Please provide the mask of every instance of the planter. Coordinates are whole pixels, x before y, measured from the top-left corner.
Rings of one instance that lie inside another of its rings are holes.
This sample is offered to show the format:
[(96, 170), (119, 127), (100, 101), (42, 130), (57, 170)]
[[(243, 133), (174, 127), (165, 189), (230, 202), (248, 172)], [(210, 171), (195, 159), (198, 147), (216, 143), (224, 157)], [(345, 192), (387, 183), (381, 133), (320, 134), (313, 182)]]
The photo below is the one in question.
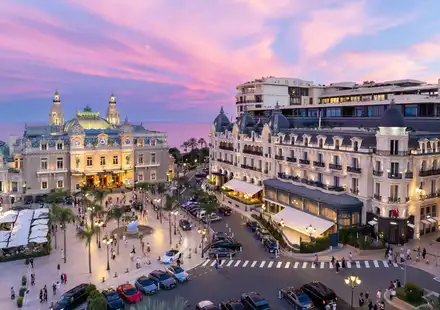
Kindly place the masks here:
[(18, 308), (22, 308), (23, 304), (23, 297), (18, 297), (16, 301), (17, 306)]

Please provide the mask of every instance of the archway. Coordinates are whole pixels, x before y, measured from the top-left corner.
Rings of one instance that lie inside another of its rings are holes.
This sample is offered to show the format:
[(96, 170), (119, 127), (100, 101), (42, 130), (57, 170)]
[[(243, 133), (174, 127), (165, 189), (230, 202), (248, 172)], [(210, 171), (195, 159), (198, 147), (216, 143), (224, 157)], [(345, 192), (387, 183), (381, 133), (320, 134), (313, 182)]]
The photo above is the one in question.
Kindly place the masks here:
[(243, 176), (243, 181), (247, 181), (247, 177), (245, 176)]
[(251, 178), (250, 181), (251, 184), (255, 184), (253, 183), (255, 182), (253, 178)]

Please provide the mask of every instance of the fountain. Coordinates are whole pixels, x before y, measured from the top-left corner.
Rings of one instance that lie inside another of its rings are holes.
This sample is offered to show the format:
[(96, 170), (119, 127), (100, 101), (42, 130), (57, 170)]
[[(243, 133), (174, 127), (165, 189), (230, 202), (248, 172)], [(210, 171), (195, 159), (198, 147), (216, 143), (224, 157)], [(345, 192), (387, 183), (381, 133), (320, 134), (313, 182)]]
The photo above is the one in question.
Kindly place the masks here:
[(139, 224), (137, 220), (135, 220), (128, 223), (127, 228), (127, 235), (137, 235), (139, 232), (139, 227), (138, 229)]

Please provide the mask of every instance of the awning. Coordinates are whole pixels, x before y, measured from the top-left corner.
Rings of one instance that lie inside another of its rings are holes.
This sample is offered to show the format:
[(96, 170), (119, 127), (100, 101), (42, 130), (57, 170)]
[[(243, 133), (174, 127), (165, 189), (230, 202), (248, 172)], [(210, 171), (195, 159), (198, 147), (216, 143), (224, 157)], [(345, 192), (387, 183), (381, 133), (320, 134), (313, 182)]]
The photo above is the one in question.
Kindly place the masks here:
[(311, 225), (317, 231), (313, 234), (313, 238), (319, 236), (326, 231), (336, 223), (330, 221), (301, 211), (290, 207), (285, 207), (282, 211), (272, 216), (272, 220), (279, 223), (279, 222), (283, 221), (285, 226), (289, 228), (300, 232), (306, 235), (310, 235), (306, 228)]
[(262, 190), (262, 187), (257, 186), (253, 184), (247, 183), (247, 182), (235, 179), (231, 180), (225, 184), (223, 186), (242, 193), (252, 196)]
[(430, 222), (426, 220), (421, 220), (422, 223), (426, 225), (431, 225), (431, 222)]
[(415, 226), (413, 225), (415, 224), (407, 223), (407, 226), (413, 229), (414, 229)]
[(377, 224), (378, 222), (374, 220), (372, 220), (367, 223), (372, 226), (373, 226)]
[(436, 223), (438, 222), (434, 219), (432, 218), (427, 218), (428, 221), (435, 224)]

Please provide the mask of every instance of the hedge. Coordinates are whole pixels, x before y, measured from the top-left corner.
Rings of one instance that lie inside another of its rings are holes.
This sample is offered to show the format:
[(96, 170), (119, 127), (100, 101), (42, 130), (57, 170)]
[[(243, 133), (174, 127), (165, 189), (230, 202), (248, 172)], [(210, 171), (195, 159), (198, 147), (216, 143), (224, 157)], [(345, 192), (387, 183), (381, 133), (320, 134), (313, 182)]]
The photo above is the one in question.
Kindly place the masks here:
[(310, 242), (301, 242), (300, 245), (300, 253), (315, 253), (324, 251), (330, 248), (330, 241), (329, 237), (319, 237), (314, 239), (314, 241)]
[(397, 289), (396, 294), (397, 297), (416, 307), (426, 302), (424, 300), (423, 297), (424, 293), (422, 288), (418, 285), (414, 283), (410, 282), (409, 282), (404, 285), (404, 286)]

